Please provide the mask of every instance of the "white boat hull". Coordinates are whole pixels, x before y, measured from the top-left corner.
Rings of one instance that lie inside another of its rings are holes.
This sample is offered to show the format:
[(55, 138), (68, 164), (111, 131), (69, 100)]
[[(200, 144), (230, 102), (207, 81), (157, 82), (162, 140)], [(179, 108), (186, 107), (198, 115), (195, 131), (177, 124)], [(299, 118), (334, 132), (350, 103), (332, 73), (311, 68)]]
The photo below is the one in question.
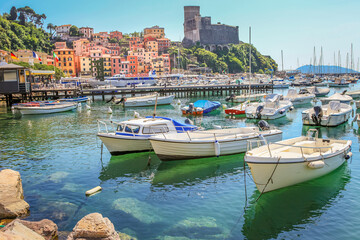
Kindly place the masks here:
[[(163, 161), (180, 160), (201, 158), (206, 157), (212, 157), (217, 156), (215, 146), (215, 140), (206, 142), (196, 141), (190, 141), (186, 142), (174, 141), (163, 139), (162, 140), (150, 139), (152, 147), (159, 158)], [(251, 137), (235, 139), (228, 141), (223, 141), (219, 140), (220, 152), (219, 156), (235, 154), (246, 152), (248, 140), (254, 140), (259, 139), (258, 136), (253, 136)], [(282, 140), (282, 131), (273, 131), (271, 134), (262, 134), (268, 142), (274, 142)]]
[(266, 95), (267, 94), (251, 94), (249, 95), (240, 95), (235, 97), (233, 101), (233, 102), (240, 103), (247, 101), (247, 100), (252, 101), (258, 101), (263, 99)]
[(32, 115), (47, 114), (63, 112), (69, 111), (75, 109), (77, 106), (76, 102), (72, 104), (68, 104), (63, 106), (61, 105), (57, 106), (53, 106), (35, 107), (17, 107), (14, 109), (18, 111), (23, 115)]
[[(325, 164), (323, 168), (315, 169), (308, 167), (308, 162), (288, 163), (261, 163), (247, 162), (252, 159), (246, 156), (245, 155), (245, 160), (250, 168), (254, 181), (257, 187), (260, 192), (267, 192), (300, 183), (314, 179), (322, 176), (327, 174), (331, 172), (343, 164), (345, 160), (343, 152), (338, 152), (337, 154), (331, 157), (324, 159)], [(285, 159), (281, 159), (282, 162), (292, 161), (291, 160)], [(272, 159), (268, 158), (267, 161), (271, 161)], [(317, 159), (321, 161), (321, 158)], [(277, 169), (274, 171), (275, 167)], [(271, 180), (269, 181), (270, 176)]]
[(131, 136), (127, 137), (119, 135), (116, 135), (112, 133), (99, 133), (98, 136), (104, 144), (105, 146), (112, 155), (116, 155), (134, 152), (147, 151), (151, 150), (151, 145), (147, 137), (135, 137)]
[[(328, 116), (323, 116), (321, 119), (320, 126), (332, 127), (337, 126), (345, 122), (349, 119), (351, 115), (351, 111), (347, 111), (346, 113), (339, 114), (335, 114)], [(306, 125), (311, 125), (315, 126), (319, 125), (312, 120), (311, 116), (310, 115), (309, 117), (307, 113), (302, 113), (303, 124)]]
[[(150, 106), (154, 106), (156, 102), (156, 97), (150, 97), (152, 98), (144, 99), (130, 100), (125, 101), (125, 107), (137, 107)], [(166, 105), (171, 104), (175, 96), (173, 95), (169, 96), (164, 96), (160, 97), (160, 95), (157, 100), (157, 105)]]

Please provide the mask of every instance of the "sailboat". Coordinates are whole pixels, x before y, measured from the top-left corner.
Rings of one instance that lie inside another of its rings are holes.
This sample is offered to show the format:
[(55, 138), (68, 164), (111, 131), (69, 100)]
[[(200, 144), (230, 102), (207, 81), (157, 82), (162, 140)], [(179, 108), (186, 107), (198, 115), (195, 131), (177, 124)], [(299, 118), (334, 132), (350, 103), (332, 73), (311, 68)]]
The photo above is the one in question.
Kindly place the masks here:
[(249, 52), (249, 94), (244, 93), (246, 94), (237, 95), (233, 94), (225, 98), (227, 99), (224, 100), (240, 103), (242, 103), (248, 100), (251, 101), (259, 101), (263, 99), (263, 98), (267, 95), (263, 93), (257, 94), (251, 94), (251, 53), (251, 27), (249, 27), (249, 43), (250, 47)]

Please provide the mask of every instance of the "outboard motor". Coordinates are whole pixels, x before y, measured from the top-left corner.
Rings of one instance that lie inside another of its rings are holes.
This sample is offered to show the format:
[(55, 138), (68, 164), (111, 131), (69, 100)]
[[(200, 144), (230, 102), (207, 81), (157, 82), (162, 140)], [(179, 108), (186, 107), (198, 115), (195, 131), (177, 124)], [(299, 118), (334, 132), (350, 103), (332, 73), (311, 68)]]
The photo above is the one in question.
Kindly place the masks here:
[(184, 122), (186, 123), (184, 124), (194, 125), (194, 122), (188, 118), (186, 118)]
[(231, 95), (225, 98), (225, 101), (229, 102), (227, 101), (233, 101), (236, 95), (235, 94), (231, 94)]
[(323, 112), (321, 106), (314, 106), (314, 112), (311, 116), (312, 119), (314, 123), (318, 126), (321, 124), (321, 119), (323, 115)]
[(188, 109), (187, 108), (186, 113), (192, 113), (194, 110), (194, 104), (192, 103), (190, 103)]
[(271, 129), (270, 128), (269, 124), (265, 121), (263, 120), (262, 120), (258, 122), (258, 127), (263, 131)]
[(263, 111), (264, 107), (265, 106), (261, 105), (257, 107), (256, 112), (256, 116), (259, 120), (261, 117), (261, 112)]
[(341, 94), (341, 95), (345, 95), (345, 94), (347, 91), (348, 90), (344, 90)]

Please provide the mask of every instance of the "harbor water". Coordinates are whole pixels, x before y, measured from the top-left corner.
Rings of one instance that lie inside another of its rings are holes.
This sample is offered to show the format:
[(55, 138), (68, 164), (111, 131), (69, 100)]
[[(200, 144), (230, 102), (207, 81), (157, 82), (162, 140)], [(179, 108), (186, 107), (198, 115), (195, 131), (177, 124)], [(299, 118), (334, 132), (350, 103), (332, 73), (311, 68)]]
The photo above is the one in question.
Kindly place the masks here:
[[(153, 107), (123, 109), (121, 106), (112, 106), (113, 114), (107, 114), (108, 104), (100, 100), (91, 103), (91, 111), (87, 110), (84, 105), (76, 111), (45, 115), (16, 117), (8, 110), (4, 106), (0, 107), (0, 170), (8, 168), (21, 172), (25, 199), (30, 205), (30, 215), (25, 219), (37, 221), (46, 218), (53, 220), (58, 226), (60, 231), (70, 231), (81, 218), (90, 213), (97, 212), (110, 219), (117, 231), (126, 233), (139, 239), (357, 239), (360, 234), (360, 195), (359, 128), (356, 122), (351, 122), (353, 117), (346, 123), (334, 128), (318, 127), (319, 137), (352, 140), (353, 158), (333, 172), (321, 178), (264, 194), (256, 201), (260, 194), (252, 180), (250, 171), (244, 163), (244, 154), (182, 161), (161, 162), (153, 152), (134, 153), (112, 157), (105, 147), (101, 149), (101, 141), (95, 136), (98, 130), (97, 119), (110, 119), (120, 121), (132, 118), (135, 110), (142, 116), (153, 115)], [(283, 140), (305, 134), (310, 127), (302, 125), (301, 112), (312, 105), (303, 105), (296, 108), (285, 117), (268, 122), (272, 126), (283, 130)], [(222, 109), (203, 117), (191, 118), (195, 123), (207, 128), (217, 125), (234, 127), (253, 126), (258, 122), (244, 117), (227, 118)], [(185, 120), (175, 99), (172, 105), (157, 107), (157, 115), (171, 117), (181, 122)], [(100, 185), (103, 191), (86, 198), (85, 191)], [(200, 98), (180, 98), (182, 106)], [(208, 98), (226, 103), (224, 97), (215, 97)], [(340, 92), (344, 89), (332, 88), (330, 95), (335, 91)], [(286, 94), (287, 90), (275, 90), (279, 93)], [(352, 84), (350, 88), (355, 89), (360, 87)], [(148, 167), (149, 156), (151, 160)]]

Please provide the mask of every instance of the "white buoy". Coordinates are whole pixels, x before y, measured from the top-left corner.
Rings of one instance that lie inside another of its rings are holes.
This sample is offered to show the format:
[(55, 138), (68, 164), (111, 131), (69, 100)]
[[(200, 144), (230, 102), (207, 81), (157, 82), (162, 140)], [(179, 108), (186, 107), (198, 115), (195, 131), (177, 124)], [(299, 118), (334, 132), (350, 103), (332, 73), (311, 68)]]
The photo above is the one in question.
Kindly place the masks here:
[(181, 101), (179, 99), (177, 102), (177, 105), (181, 105)]
[(108, 107), (107, 113), (110, 114), (114, 113), (112, 112), (114, 111), (110, 108), (112, 107)]
[(96, 187), (87, 191), (86, 191), (85, 195), (86, 193), (86, 196), (89, 196), (94, 194), (102, 190), (103, 189), (99, 186)]
[(138, 112), (134, 111), (134, 118), (140, 118), (140, 114)]
[(90, 110), (91, 108), (87, 103), (86, 105), (86, 109)]

